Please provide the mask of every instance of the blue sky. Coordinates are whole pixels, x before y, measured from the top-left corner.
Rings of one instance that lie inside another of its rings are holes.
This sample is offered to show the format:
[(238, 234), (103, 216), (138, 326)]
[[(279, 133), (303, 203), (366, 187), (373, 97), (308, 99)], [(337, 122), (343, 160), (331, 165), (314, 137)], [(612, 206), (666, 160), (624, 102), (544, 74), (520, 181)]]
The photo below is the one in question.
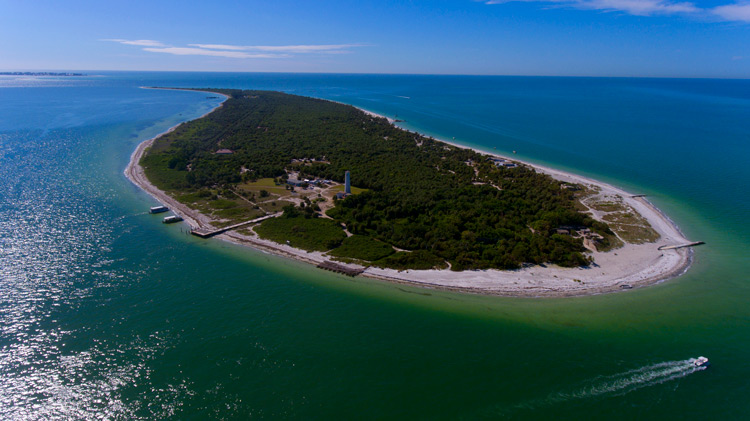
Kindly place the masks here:
[(92, 2), (88, 1), (0, 0), (0, 70), (163, 70), (210, 71), (376, 73), (695, 77), (750, 78), (750, 0), (673, 1), (651, 0), (556, 0), (484, 1), (462, 0), (404, 1), (336, 1), (162, 1)]

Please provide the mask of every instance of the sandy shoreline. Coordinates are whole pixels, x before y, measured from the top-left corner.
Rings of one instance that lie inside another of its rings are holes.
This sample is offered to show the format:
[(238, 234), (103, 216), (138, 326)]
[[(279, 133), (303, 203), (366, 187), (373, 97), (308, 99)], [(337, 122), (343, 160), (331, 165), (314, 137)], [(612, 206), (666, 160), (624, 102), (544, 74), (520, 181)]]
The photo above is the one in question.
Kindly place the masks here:
[[(655, 284), (681, 275), (688, 269), (692, 261), (692, 250), (688, 248), (659, 251), (657, 246), (680, 244), (689, 242), (670, 219), (644, 198), (633, 198), (631, 194), (608, 184), (566, 172), (521, 161), (510, 157), (477, 150), (479, 153), (517, 161), (551, 176), (557, 180), (597, 187), (605, 194), (622, 197), (623, 202), (635, 209), (662, 236), (657, 242), (638, 245), (628, 244), (609, 253), (593, 252), (595, 264), (588, 268), (563, 268), (555, 266), (534, 266), (512, 271), (489, 270), (454, 272), (447, 270), (398, 271), (391, 269), (367, 268), (361, 276), (398, 283), (445, 290), (492, 295), (534, 297), (557, 297), (599, 294), (623, 290), (621, 285), (628, 285), (634, 288)], [(212, 220), (177, 201), (150, 183), (139, 163), (145, 151), (158, 137), (175, 129), (178, 125), (165, 132), (138, 145), (124, 173), (131, 181), (183, 218), (192, 227), (207, 226)], [(330, 259), (322, 252), (309, 252), (237, 232), (232, 231), (216, 237), (224, 240), (314, 265)], [(387, 118), (372, 112), (360, 109), (368, 115)], [(443, 142), (462, 148), (468, 147), (438, 139)]]

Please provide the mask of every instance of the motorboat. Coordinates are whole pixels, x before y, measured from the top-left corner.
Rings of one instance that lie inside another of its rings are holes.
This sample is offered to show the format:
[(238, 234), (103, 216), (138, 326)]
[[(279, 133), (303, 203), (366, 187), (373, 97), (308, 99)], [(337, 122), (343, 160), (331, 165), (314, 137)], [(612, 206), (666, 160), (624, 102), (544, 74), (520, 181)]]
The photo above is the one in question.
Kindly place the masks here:
[(168, 216), (163, 219), (163, 223), (167, 224), (174, 223), (178, 222), (183, 221), (183, 218), (176, 216), (172, 215), (174, 216)]
[(153, 214), (159, 213), (166, 212), (169, 210), (166, 206), (156, 206), (150, 208), (150, 213)]
[(693, 365), (696, 367), (706, 367), (710, 364), (708, 358), (701, 356), (693, 360)]

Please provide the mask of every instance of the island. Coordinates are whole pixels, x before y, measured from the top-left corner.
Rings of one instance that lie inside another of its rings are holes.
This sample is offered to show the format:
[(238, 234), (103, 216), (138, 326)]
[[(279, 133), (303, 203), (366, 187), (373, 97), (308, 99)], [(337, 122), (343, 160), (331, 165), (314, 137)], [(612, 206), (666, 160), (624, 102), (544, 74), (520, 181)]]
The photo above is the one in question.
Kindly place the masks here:
[(591, 179), (452, 144), (397, 127), (392, 120), (342, 103), (276, 92), (217, 89), (199, 89), (226, 97), (220, 106), (200, 118), (186, 122), (140, 144), (132, 156), (125, 175), (191, 225), (191, 232), (202, 237), (216, 237), (339, 272), (425, 287), (486, 294), (518, 296), (574, 296), (616, 291), (652, 284), (682, 274), (692, 262), (691, 244), (671, 221), (643, 197)]

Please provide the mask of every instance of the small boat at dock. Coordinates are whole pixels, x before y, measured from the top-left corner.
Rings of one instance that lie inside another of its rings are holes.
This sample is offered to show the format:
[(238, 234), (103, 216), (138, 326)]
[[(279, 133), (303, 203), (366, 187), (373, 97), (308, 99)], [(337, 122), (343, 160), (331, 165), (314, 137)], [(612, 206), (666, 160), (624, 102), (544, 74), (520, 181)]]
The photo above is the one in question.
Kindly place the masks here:
[(172, 215), (170, 216), (168, 216), (163, 219), (163, 223), (167, 224), (174, 223), (178, 222), (183, 221), (183, 218), (178, 216)]
[(169, 209), (165, 206), (153, 206), (155, 207), (151, 207), (149, 212), (152, 214), (167, 212)]

